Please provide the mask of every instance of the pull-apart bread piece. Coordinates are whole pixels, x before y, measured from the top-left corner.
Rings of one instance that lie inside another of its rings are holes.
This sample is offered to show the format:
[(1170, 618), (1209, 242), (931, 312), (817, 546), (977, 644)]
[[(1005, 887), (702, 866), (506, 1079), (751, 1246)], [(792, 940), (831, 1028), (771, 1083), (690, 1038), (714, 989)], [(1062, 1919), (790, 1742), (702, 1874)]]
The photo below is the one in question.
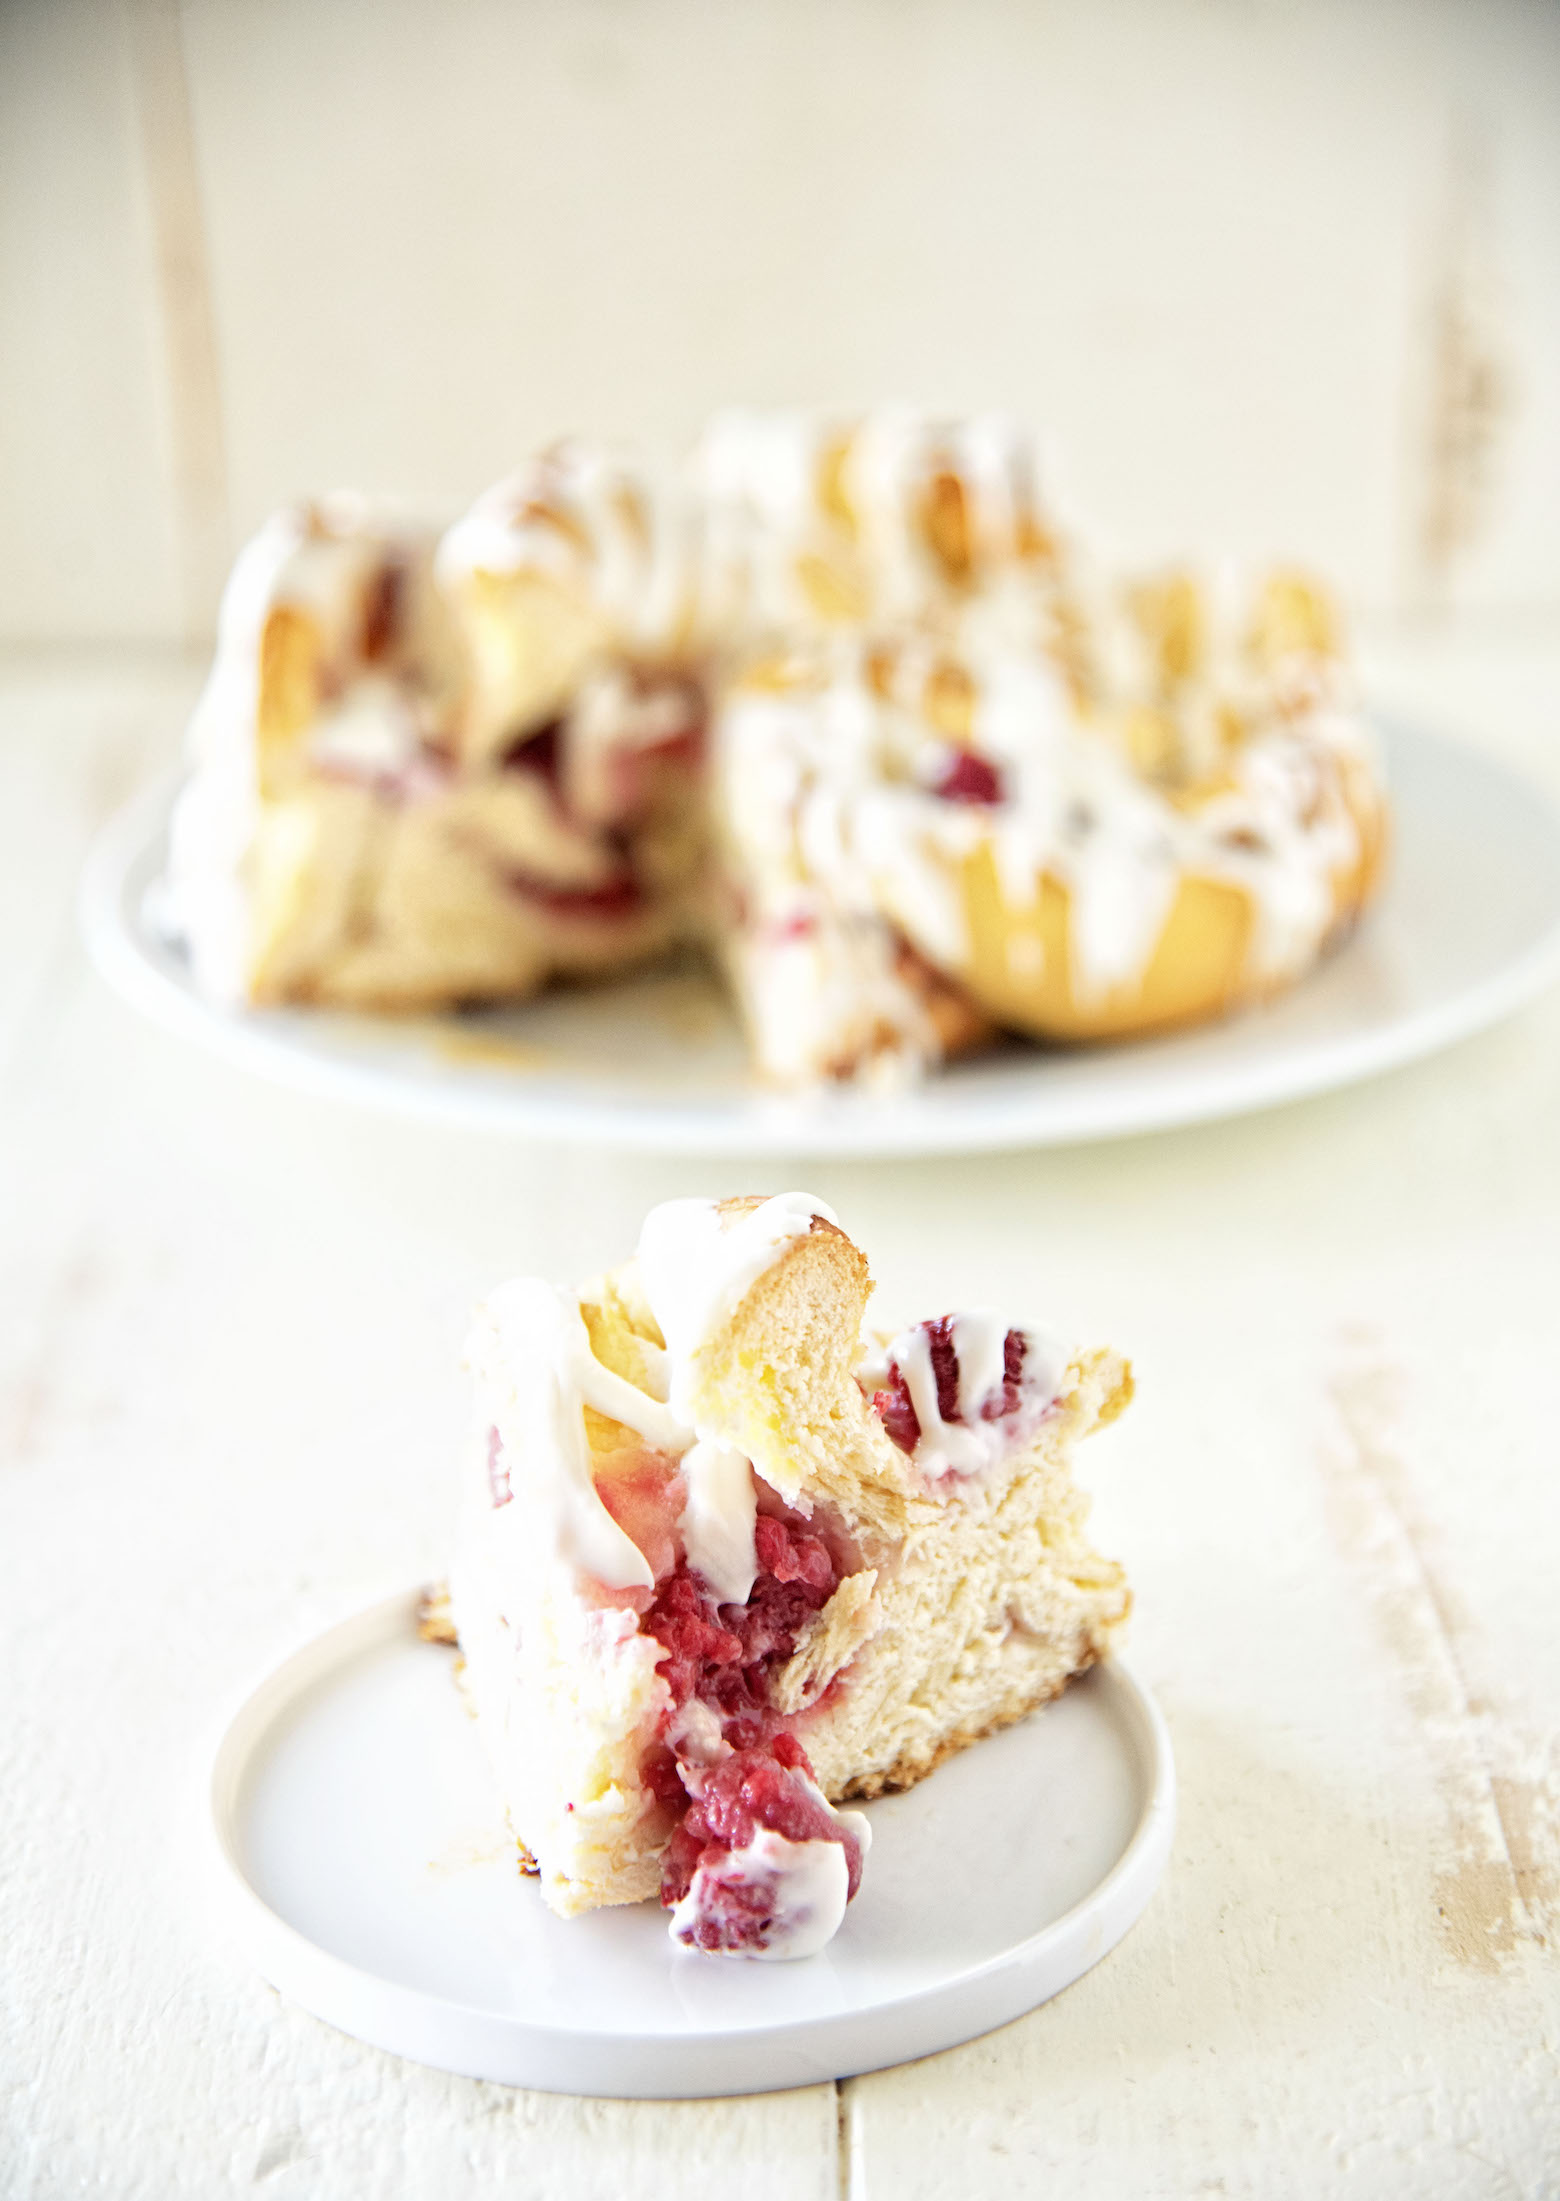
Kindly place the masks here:
[(434, 539), (364, 500), (337, 497), (277, 515), (242, 552), (223, 600), (217, 657), (191, 726), (192, 773), (173, 814), (163, 908), (169, 929), (187, 942), (198, 983), (222, 1001), (309, 1002), (388, 1012), (525, 996), (549, 980), (616, 972), (686, 936), (704, 816), (694, 791), (705, 706), (702, 689), (677, 666), (606, 659), (578, 679), (563, 710), (545, 666), (500, 687), (448, 576), (436, 577)]
[(173, 817), (164, 910), (203, 990), (224, 1000), (408, 1011), (521, 999), (553, 981), (611, 976), (677, 946), (722, 964), (761, 1078), (785, 1087), (902, 1082), (1010, 1031), (1048, 1042), (1111, 1040), (1226, 1014), (1298, 979), (1347, 934), (1380, 878), (1386, 817), (1376, 754), (1327, 597), (1301, 575), (1277, 571), (1250, 587), (1185, 569), (1127, 583), (1100, 576), (1046, 510), (1029, 435), (1001, 419), (947, 420), (892, 408), (860, 418), (729, 414), (712, 423), (689, 467), (667, 473), (626, 452), (573, 440), (546, 449), (489, 492), (438, 543), (363, 500), (332, 498), (277, 516), (241, 554), (224, 603), (216, 662), (191, 727), (192, 775)]
[(479, 1313), (468, 1354), (476, 1386), (475, 1429), (451, 1594), (470, 1695), (513, 1831), (552, 1908), (564, 1915), (660, 1895), (674, 1941), (709, 1951), (768, 1957), (806, 1956), (830, 1939), (859, 1883), (869, 1826), (840, 1803), (910, 1786), (947, 1756), (1038, 1707), (1111, 1649), (1131, 1602), (1121, 1569), (1091, 1548), (1069, 1458), (1074, 1441), (1113, 1419), (1132, 1394), (1128, 1367), (1108, 1349), (1070, 1355), (1047, 1333), (980, 1312), (948, 1314), (865, 1344), (861, 1328), (871, 1286), (865, 1258), (822, 1204), (793, 1193), (768, 1200), (672, 1201), (649, 1214), (637, 1257), (575, 1295), (529, 1279), (504, 1285)]
[(712, 738), (713, 838), (739, 914), (719, 945), (759, 1066), (781, 1084), (927, 1068), (1002, 1028), (1050, 1042), (1104, 1040), (1196, 1022), (1264, 998), (1298, 978), (1347, 934), (1376, 887), (1386, 824), (1368, 730), (1355, 704), (1324, 599), (1296, 575), (1224, 601), (1183, 574), (1095, 608), (1085, 628), (1102, 662), (1086, 666), (983, 630), (796, 637), (749, 662), (721, 699)]

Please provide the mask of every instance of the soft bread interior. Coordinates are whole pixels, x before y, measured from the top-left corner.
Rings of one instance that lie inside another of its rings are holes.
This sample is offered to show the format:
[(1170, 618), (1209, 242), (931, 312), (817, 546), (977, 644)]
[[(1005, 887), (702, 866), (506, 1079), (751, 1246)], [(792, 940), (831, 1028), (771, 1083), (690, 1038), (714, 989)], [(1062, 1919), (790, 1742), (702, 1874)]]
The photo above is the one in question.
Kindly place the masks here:
[[(911, 1515), (913, 1486), (905, 1459), (872, 1416), (853, 1374), (862, 1349), (860, 1328), (873, 1282), (864, 1256), (841, 1229), (819, 1216), (808, 1234), (793, 1241), (760, 1278), (695, 1360), (692, 1395), (699, 1422), (748, 1457), (774, 1492), (804, 1513), (820, 1502), (832, 1508), (850, 1529), (891, 1538), (903, 1534)], [(614, 1273), (612, 1284), (629, 1323), (643, 1336), (662, 1339), (632, 1263)], [(722, 1219), (734, 1220), (763, 1204), (758, 1196), (721, 1202)]]
[(509, 574), (474, 573), (462, 581), (467, 642), (474, 680), (461, 734), (462, 753), (471, 761), (491, 761), (514, 738), (566, 709), (589, 667), (610, 642), (609, 624), (582, 589), (535, 571)]
[[(1113, 1351), (1087, 1353), (1068, 1367), (1067, 1388), (1034, 1442), (993, 1476), (929, 1494), (866, 1400), (854, 1374), (871, 1279), (861, 1251), (835, 1226), (820, 1217), (758, 1281), (699, 1361), (698, 1408), (788, 1504), (804, 1514), (825, 1513), (841, 1523), (864, 1557), (807, 1629), (774, 1685), (776, 1707), (792, 1715), (828, 1795), (872, 1795), (913, 1782), (956, 1748), (1021, 1716), (1107, 1653), (1127, 1619), (1130, 1597), (1121, 1568), (1095, 1551), (1086, 1534), (1088, 1501), (1071, 1476), (1073, 1444), (1117, 1417), (1132, 1396), (1131, 1371)], [(632, 1263), (603, 1281), (601, 1306), (590, 1310), (598, 1354), (635, 1382), (640, 1338), (661, 1342)], [(721, 1204), (733, 1219), (760, 1203), (746, 1198)], [(818, 1702), (842, 1675), (849, 1686)]]
[[(1070, 1390), (1034, 1444), (990, 1480), (944, 1499), (931, 1520), (921, 1511), (898, 1549), (878, 1556), (874, 1592), (877, 1626), (843, 1671), (844, 1684), (797, 1726), (826, 1792), (834, 1797), (870, 1797), (915, 1783), (951, 1753), (1025, 1715), (1110, 1651), (1130, 1614), (1130, 1595), (1121, 1566), (1097, 1553), (1085, 1533), (1089, 1501), (1071, 1476), (1071, 1446), (1119, 1413), (1131, 1394), (1131, 1376), (1117, 1354), (1099, 1351), (1068, 1369)], [(808, 1686), (833, 1679), (822, 1659)], [(792, 1676), (788, 1667), (776, 1692), (785, 1696)]]

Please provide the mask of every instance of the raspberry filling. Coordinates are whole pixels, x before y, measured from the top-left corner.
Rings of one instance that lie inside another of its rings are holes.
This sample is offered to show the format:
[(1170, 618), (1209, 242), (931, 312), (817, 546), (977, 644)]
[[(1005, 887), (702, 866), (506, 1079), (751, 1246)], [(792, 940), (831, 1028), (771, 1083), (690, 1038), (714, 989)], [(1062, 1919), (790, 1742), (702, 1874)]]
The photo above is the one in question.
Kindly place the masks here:
[(805, 911), (770, 920), (763, 928), (762, 936), (769, 944), (776, 945), (811, 937), (820, 929), (816, 915)]
[[(665, 681), (647, 680), (638, 683), (637, 704), (657, 715), (662, 724), (648, 736), (633, 729), (631, 705), (620, 742), (607, 751), (604, 767), (608, 782), (605, 812), (593, 807), (591, 818), (597, 826), (631, 818), (645, 807), (657, 767), (686, 772), (698, 765), (706, 738), (706, 714), (702, 693), (693, 682), (677, 678)], [(566, 780), (565, 749), (571, 738), (571, 721), (561, 715), (513, 739), (500, 756), (501, 770), (538, 777), (547, 787), (563, 815), (573, 817), (577, 811)]]
[(559, 917), (604, 920), (623, 918), (638, 909), (644, 897), (640, 883), (631, 870), (625, 870), (590, 888), (562, 887), (515, 868), (507, 868), (503, 877), (511, 892)]
[(815, 1784), (805, 1754), (792, 1735), (780, 1731), (766, 1748), (738, 1749), (710, 1769), (699, 1769), (687, 1809), (669, 1844), (663, 1868), (662, 1903), (670, 1909), (683, 1902), (702, 1872), (701, 1897), (681, 1938), (706, 1952), (760, 1950), (770, 1945), (780, 1893), (776, 1871), (730, 1872), (726, 1861), (764, 1848), (757, 1838), (765, 1831), (790, 1843), (835, 1842), (845, 1851), (848, 1902), (860, 1886), (863, 1846), (858, 1835), (830, 1807)]
[(774, 1516), (761, 1514), (754, 1525), (758, 1571), (748, 1603), (715, 1605), (701, 1576), (682, 1562), (662, 1585), (639, 1625), (665, 1647), (657, 1667), (673, 1698), (664, 1739), (645, 1756), (642, 1775), (655, 1797), (678, 1817), (663, 1860), (662, 1906), (673, 1910), (695, 1891), (694, 1915), (678, 1924), (678, 1939), (707, 1951), (754, 1952), (770, 1948), (784, 1900), (778, 1870), (746, 1859), (768, 1854), (762, 1836), (780, 1837), (782, 1844), (837, 1842), (845, 1853), (849, 1899), (859, 1886), (863, 1843), (853, 1827), (830, 1807), (817, 1787), (805, 1751), (770, 1702), (771, 1677), (792, 1654), (805, 1623), (828, 1602), (840, 1572), (824, 1539)]
[(987, 806), (999, 805), (1005, 800), (1005, 789), (1001, 773), (991, 761), (968, 750), (960, 750), (933, 787), (934, 794), (944, 801)]
[[(953, 1329), (955, 1317), (945, 1316), (919, 1325), (925, 1334), (935, 1382), (938, 1414), (945, 1423), (961, 1425), (967, 1421), (960, 1404), (961, 1370)], [(906, 1454), (913, 1454), (923, 1432), (906, 1380), (897, 1360), (889, 1359), (887, 1383), (873, 1393), (871, 1402), (891, 1440)], [(1002, 1381), (981, 1402), (977, 1414), (984, 1423), (1013, 1419), (1019, 1411), (1028, 1341), (1023, 1331), (1010, 1327), (1004, 1337)]]
[(561, 773), (560, 742), (563, 730), (563, 719), (556, 718), (512, 741), (499, 759), (502, 770), (533, 774), (541, 778), (556, 794)]
[[(643, 886), (624, 856), (621, 869), (591, 887), (564, 886), (517, 867), (506, 867), (502, 876), (510, 891), (558, 917), (602, 921), (620, 919), (638, 910), (643, 900)], [(568, 814), (562, 798), (562, 744), (566, 721), (556, 718), (511, 742), (500, 760), (503, 771), (532, 776), (545, 784), (561, 811)]]

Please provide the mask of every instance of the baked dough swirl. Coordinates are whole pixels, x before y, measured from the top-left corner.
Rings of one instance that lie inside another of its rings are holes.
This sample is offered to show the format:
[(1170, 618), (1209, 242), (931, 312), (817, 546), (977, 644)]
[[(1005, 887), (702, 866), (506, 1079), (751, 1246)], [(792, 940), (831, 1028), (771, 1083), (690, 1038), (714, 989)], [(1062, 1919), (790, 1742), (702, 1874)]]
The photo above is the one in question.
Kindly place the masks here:
[(727, 969), (761, 1075), (787, 1085), (910, 1074), (1005, 1030), (1053, 1041), (1119, 1039), (1223, 1014), (1296, 980), (1348, 931), (1379, 879), (1386, 831), (1382, 782), (1325, 592), (1300, 574), (1278, 571), (1242, 585), (1181, 570), (1123, 583), (1101, 578), (1041, 507), (1030, 441), (1009, 423), (886, 412), (852, 420), (730, 414), (715, 421), (683, 470), (660, 477), (634, 456), (578, 443), (556, 445), (485, 496), (440, 542), (362, 500), (333, 499), (275, 518), (240, 557), (225, 602), (216, 661), (192, 729), (193, 774), (175, 813), (165, 907), (204, 987), (230, 1000), (327, 1002), (388, 1011), (520, 997), (555, 978), (614, 972), (681, 942), (706, 947)]

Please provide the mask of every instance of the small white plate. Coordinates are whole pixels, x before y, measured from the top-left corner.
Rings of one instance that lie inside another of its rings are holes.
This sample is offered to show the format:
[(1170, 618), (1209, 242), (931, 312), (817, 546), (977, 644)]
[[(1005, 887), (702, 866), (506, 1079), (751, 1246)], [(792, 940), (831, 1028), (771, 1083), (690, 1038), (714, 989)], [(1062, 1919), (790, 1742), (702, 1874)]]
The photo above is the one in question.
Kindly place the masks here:
[(551, 994), (508, 1010), (410, 1020), (312, 1010), (223, 1010), (197, 994), (182, 955), (161, 938), (149, 914), (149, 894), (164, 866), (171, 785), (152, 789), (103, 831), (82, 891), (85, 932), (100, 971), (137, 1008), (243, 1066), (291, 1085), (432, 1120), (604, 1147), (713, 1155), (916, 1155), (1071, 1143), (1226, 1117), (1342, 1086), (1422, 1057), (1511, 1013), (1560, 974), (1560, 820), (1543, 796), (1486, 758), (1419, 734), (1399, 734), (1388, 743), (1395, 824), (1391, 880), (1357, 938), (1320, 970), (1269, 1007), (1187, 1034), (1105, 1048), (1054, 1051), (1014, 1042), (895, 1095), (832, 1091), (802, 1099), (765, 1092), (750, 1076), (734, 1018), (711, 980), (690, 969)]
[(753, 1963), (676, 1950), (653, 1903), (558, 1920), (518, 1871), (447, 1652), (417, 1640), (414, 1595), (390, 1598), (321, 1636), (278, 1668), (243, 1705), (219, 1748), (210, 1782), (219, 1889), (228, 1923), (261, 1973), (304, 2007), (353, 2036), (444, 2070), (552, 2091), (630, 2097), (688, 2098), (770, 2090), (830, 2080), (932, 2053), (1005, 2023), (1072, 1983), (1117, 1943), (1142, 1911), (1162, 1873), (1173, 1834), (1175, 1773), (1159, 1710), (1119, 1661), (1088, 1676), (1042, 1713), (958, 1756), (910, 1793), (869, 1805), (874, 1840), (862, 1891), (826, 1952), (798, 1963)]

